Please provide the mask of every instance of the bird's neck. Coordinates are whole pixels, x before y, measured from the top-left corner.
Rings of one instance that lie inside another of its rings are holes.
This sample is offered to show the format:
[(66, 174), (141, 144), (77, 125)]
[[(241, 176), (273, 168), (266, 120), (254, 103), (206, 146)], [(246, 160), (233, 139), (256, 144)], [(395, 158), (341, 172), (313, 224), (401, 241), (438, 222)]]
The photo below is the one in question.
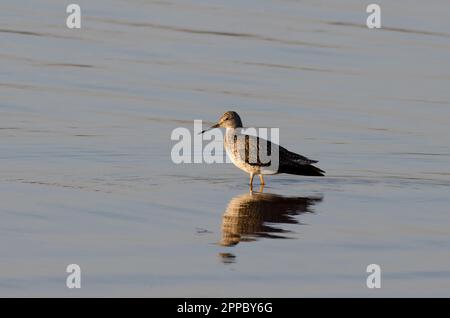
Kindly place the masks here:
[(225, 140), (231, 141), (234, 140), (234, 136), (238, 135), (240, 132), (241, 128), (237, 128), (227, 127), (226, 129), (225, 136)]
[(240, 133), (240, 132), (242, 128), (243, 127), (227, 127), (226, 130), (226, 135), (231, 135), (235, 134)]

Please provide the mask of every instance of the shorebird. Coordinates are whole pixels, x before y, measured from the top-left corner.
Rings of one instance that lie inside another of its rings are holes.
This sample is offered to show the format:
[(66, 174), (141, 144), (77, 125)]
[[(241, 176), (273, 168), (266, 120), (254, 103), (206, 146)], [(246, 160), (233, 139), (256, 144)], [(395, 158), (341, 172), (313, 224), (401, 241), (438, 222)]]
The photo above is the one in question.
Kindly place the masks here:
[[(235, 111), (226, 111), (220, 118), (218, 122), (209, 128), (201, 132), (201, 134), (212, 129), (219, 128), (226, 128), (226, 132), (224, 142), (224, 146), (227, 154), (235, 166), (250, 174), (250, 187), (252, 187), (254, 175), (259, 175), (261, 184), (265, 185), (263, 175), (276, 174), (283, 173), (296, 175), (315, 176), (323, 176), (325, 172), (312, 164), (319, 162), (290, 151), (281, 146), (259, 137), (248, 135), (241, 132), (243, 125), (240, 117)], [(270, 158), (270, 162), (264, 162), (261, 157), (261, 153)], [(274, 157), (272, 153), (279, 156), (273, 161)]]

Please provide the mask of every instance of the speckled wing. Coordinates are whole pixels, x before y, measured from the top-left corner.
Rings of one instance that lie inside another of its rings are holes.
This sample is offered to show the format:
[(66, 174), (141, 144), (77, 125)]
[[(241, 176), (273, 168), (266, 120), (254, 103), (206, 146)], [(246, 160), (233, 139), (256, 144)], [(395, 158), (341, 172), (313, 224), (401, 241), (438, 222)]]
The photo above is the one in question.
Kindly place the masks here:
[(233, 143), (232, 148), (234, 156), (239, 158), (241, 162), (242, 161), (252, 166), (267, 167), (271, 165), (272, 143), (262, 138), (254, 136), (241, 134), (233, 135)]
[(250, 166), (262, 168), (273, 173), (283, 173), (314, 176), (322, 176), (324, 171), (312, 165), (313, 164), (319, 162), (308, 158), (290, 151), (278, 145), (259, 137), (241, 134), (237, 134), (233, 136), (232, 152), (235, 158), (239, 158), (239, 161), (244, 162)]
[(282, 173), (298, 175), (313, 176), (322, 176), (326, 173), (323, 170), (311, 164), (317, 163), (318, 161), (310, 159), (298, 154), (291, 152), (284, 148), (280, 146), (279, 149), (279, 166), (278, 173)]
[(288, 150), (283, 147), (279, 146), (279, 153), (280, 163), (286, 163), (290, 162), (302, 165), (306, 165), (313, 164), (318, 162), (317, 160), (313, 160), (303, 156), (295, 153)]

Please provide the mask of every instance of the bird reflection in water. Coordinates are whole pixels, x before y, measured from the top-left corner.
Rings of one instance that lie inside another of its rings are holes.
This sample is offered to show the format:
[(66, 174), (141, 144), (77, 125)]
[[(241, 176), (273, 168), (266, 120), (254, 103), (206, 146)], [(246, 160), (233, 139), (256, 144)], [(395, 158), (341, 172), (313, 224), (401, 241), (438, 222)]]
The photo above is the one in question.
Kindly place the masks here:
[(286, 224), (300, 224), (295, 216), (305, 213), (312, 213), (312, 207), (316, 204), (322, 201), (322, 197), (289, 197), (268, 193), (263, 193), (263, 188), (261, 187), (259, 192), (250, 191), (250, 193), (245, 194), (234, 197), (229, 203), (223, 216), (222, 227), (222, 238), (219, 245), (226, 246), (233, 246), (241, 242), (247, 242), (254, 241), (260, 238), (267, 238), (278, 239), (289, 238), (290, 231), (282, 229), (279, 225)]

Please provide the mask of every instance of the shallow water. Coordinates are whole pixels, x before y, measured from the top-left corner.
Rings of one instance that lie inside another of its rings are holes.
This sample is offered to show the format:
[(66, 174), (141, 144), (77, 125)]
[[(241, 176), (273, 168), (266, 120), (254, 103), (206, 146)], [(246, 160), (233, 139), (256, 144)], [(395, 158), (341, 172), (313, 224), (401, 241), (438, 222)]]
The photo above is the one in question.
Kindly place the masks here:
[[(65, 27), (65, 5), (55, 0), (2, 2), (0, 26), (0, 210), (1, 296), (448, 296), (450, 285), (450, 133), (450, 13), (447, 1), (381, 1), (383, 30), (365, 29), (365, 3), (347, 0), (345, 5), (331, 1), (141, 1), (78, 1), (82, 9), (82, 30), (70, 30)], [(173, 164), (170, 157), (172, 129), (182, 126), (191, 129), (194, 118), (212, 122), (228, 109), (238, 110), (246, 126), (280, 127), (280, 143), (288, 148), (320, 161), (319, 166), (328, 172), (326, 177), (317, 178), (277, 175), (268, 178), (262, 194), (249, 192), (247, 175), (229, 164)], [(82, 268), (82, 289), (67, 290), (65, 267), (74, 262)], [(382, 268), (382, 289), (370, 291), (366, 286), (366, 267), (373, 262)]]

